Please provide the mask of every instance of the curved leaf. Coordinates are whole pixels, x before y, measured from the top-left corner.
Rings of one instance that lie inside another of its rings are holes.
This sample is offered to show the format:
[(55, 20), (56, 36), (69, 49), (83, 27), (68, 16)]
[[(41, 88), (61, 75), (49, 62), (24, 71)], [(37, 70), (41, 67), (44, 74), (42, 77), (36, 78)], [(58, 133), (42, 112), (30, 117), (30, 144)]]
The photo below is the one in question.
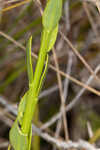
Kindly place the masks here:
[(62, 0), (49, 0), (44, 11), (43, 18), (43, 20), (42, 20), (44, 28), (50, 31), (54, 29), (58, 23), (61, 16), (62, 10)]
[(12, 147), (13, 145), (14, 150), (28, 150), (28, 136), (22, 133), (18, 125), (18, 121), (16, 120), (13, 125), (13, 126), (10, 131), (10, 140)]
[(47, 51), (49, 52), (51, 50), (55, 43), (57, 37), (58, 29), (58, 23), (57, 26), (50, 32), (48, 46), (48, 50)]

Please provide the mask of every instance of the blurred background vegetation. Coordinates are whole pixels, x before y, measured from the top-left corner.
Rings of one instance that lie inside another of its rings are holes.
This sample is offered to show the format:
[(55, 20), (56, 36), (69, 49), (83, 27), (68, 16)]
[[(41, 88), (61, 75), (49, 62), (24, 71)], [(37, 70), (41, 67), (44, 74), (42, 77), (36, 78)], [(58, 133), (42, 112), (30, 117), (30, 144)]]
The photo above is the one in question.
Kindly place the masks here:
[[(38, 3), (38, 0), (31, 1), (27, 0), (0, 0), (0, 150), (6, 150), (9, 139), (9, 130), (15, 118), (13, 114), (9, 112), (7, 108), (7, 103), (16, 108), (17, 108), (20, 100), (23, 95), (28, 88), (28, 84), (26, 68), (26, 56), (25, 52), (26, 42), (31, 34), (33, 38), (32, 45), (32, 50), (37, 56), (40, 45), (40, 39), (42, 28), (40, 8), (44, 8), (47, 0), (41, 0), (41, 3)], [(87, 2), (83, 0), (64, 0), (62, 17), (60, 21), (59, 29), (66, 35), (73, 45), (90, 66), (94, 71), (100, 63), (100, 15), (98, 10), (95, 4), (91, 0)], [(72, 108), (72, 110), (68, 111), (66, 115), (67, 119), (68, 127), (69, 139), (74, 140), (82, 139), (89, 140), (95, 133), (99, 132), (100, 124), (100, 97), (93, 93), (86, 90), (83, 95), (79, 99), (79, 103)], [(59, 112), (61, 104), (57, 79), (56, 72), (49, 67), (48, 71), (40, 97), (37, 113), (35, 114), (39, 116), (39, 118), (33, 121), (40, 127), (44, 123), (50, 119), (53, 115)], [(89, 71), (75, 54), (68, 44), (59, 33), (55, 46), (55, 50), (59, 65), (60, 69), (65, 73), (68, 68), (68, 62), (71, 61), (70, 72), (71, 76), (85, 83), (90, 76), (91, 75)], [(67, 87), (66, 105), (68, 105), (79, 92), (81, 87), (69, 80), (68, 89)], [(33, 149), (54, 149), (51, 144), (46, 143), (43, 139), (35, 139), (38, 143), (36, 148), (33, 143)], [(99, 79), (94, 78), (90, 85), (96, 90), (100, 91), (100, 71), (97, 75)], [(57, 121), (48, 129), (50, 133), (54, 136), (56, 131)], [(50, 53), (50, 64), (55, 65), (53, 57), (53, 53)], [(97, 137), (93, 142), (100, 146), (99, 133)], [(62, 126), (59, 135), (64, 139), (64, 134), (63, 125)], [(33, 56), (33, 72), (35, 68), (36, 60)], [(64, 85), (65, 81), (65, 77), (62, 77), (62, 84)], [(6, 101), (6, 105), (2, 104)], [(40, 142), (40, 148), (39, 145), (39, 140)]]

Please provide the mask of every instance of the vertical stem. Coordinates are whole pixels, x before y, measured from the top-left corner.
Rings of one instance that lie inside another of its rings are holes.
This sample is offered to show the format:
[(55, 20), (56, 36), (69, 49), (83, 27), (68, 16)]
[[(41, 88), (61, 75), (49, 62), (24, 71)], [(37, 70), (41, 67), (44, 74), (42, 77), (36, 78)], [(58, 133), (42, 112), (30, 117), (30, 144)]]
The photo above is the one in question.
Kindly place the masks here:
[(26, 110), (23, 117), (22, 126), (22, 132), (26, 134), (29, 133), (30, 128), (32, 119), (34, 114), (35, 108), (38, 100), (38, 96), (37, 93), (39, 85), (43, 71), (46, 58), (47, 53), (48, 41), (49, 39), (49, 35), (44, 29), (41, 42), (41, 46), (39, 55), (38, 60), (35, 71), (33, 79), (32, 87), (28, 90), (32, 90), (32, 92), (28, 92), (32, 94), (32, 95), (28, 96), (31, 97), (29, 100), (27, 95), (27, 97)]
[[(33, 137), (32, 148), (32, 150), (40, 150), (40, 138), (36, 133)], [(37, 104), (35, 112), (34, 116), (35, 114), (35, 117), (33, 119), (34, 124), (37, 125), (38, 125), (39, 117), (39, 109), (38, 104)]]

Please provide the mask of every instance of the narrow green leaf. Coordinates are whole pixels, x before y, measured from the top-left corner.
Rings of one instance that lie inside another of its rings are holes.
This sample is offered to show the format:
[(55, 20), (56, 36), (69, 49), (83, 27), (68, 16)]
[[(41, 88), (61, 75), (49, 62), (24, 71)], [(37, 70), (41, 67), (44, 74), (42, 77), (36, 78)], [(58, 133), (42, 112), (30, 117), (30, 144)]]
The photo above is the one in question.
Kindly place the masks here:
[(15, 150), (30, 150), (31, 144), (32, 133), (32, 129), (30, 127), (30, 132), (28, 134), (24, 134), (21, 129), (22, 122), (23, 116), (25, 111), (26, 103), (28, 92), (23, 96), (23, 98), (21, 100), (20, 105), (19, 103), (18, 116), (13, 125), (10, 131), (10, 140), (11, 144), (14, 149)]
[(57, 25), (61, 16), (62, 10), (62, 0), (49, 0), (44, 11), (43, 18), (43, 20), (42, 20), (44, 28), (50, 31), (54, 29)]
[(37, 96), (38, 96), (42, 87), (44, 80), (46, 76), (48, 65), (48, 53), (47, 56), (45, 64), (44, 63), (45, 66), (41, 77), (39, 85), (37, 92)]
[(18, 122), (17, 120), (16, 120), (13, 125), (10, 131), (10, 140), (11, 144), (14, 149), (15, 150), (28, 150), (28, 136), (27, 135), (22, 133), (19, 127)]
[(27, 69), (29, 82), (29, 86), (32, 84), (33, 80), (33, 70), (32, 66), (31, 53), (32, 37), (33, 36), (31, 36), (28, 41), (27, 48), (26, 49), (27, 63)]
[(41, 49), (46, 49), (46, 52), (49, 52), (51, 50), (55, 43), (57, 37), (58, 29), (58, 23), (55, 28), (53, 30), (49, 31), (48, 30), (44, 28), (43, 33), (42, 31), (41, 42)]
[(17, 117), (20, 124), (21, 125), (22, 125), (22, 121), (25, 110), (27, 100), (28, 90), (23, 97), (21, 99), (18, 109), (18, 116)]
[(34, 93), (34, 90), (32, 85), (27, 93), (26, 97), (26, 101), (24, 115), (20, 115), (23, 117), (21, 121), (22, 121), (21, 124), (21, 128), (23, 133), (28, 133), (30, 131), (31, 123), (31, 122), (33, 118), (33, 114), (34, 114), (37, 102), (37, 97), (34, 95), (37, 93)]
[[(42, 34), (41, 42), (40, 51), (36, 68), (33, 79), (33, 72), (31, 56), (31, 51), (32, 37), (29, 38), (27, 45), (26, 53), (27, 59), (27, 68), (29, 83), (29, 89), (23, 97), (19, 105), (18, 114), (17, 118), (13, 125), (13, 126), (10, 131), (10, 137), (11, 145), (13, 146), (14, 150), (30, 150), (31, 146), (32, 130), (31, 124), (38, 99), (38, 95), (40, 91), (44, 78), (46, 73), (48, 61), (48, 54), (47, 54), (52, 48), (56, 40), (58, 31), (58, 26), (59, 20), (61, 16), (62, 6), (62, 0), (49, 0), (47, 4), (46, 8), (43, 15), (43, 26), (44, 28)], [(44, 67), (45, 61), (46, 59), (46, 65), (44, 69)]]
[(58, 23), (57, 26), (50, 32), (48, 46), (48, 50), (46, 51), (50, 51), (54, 45), (57, 37), (58, 29)]

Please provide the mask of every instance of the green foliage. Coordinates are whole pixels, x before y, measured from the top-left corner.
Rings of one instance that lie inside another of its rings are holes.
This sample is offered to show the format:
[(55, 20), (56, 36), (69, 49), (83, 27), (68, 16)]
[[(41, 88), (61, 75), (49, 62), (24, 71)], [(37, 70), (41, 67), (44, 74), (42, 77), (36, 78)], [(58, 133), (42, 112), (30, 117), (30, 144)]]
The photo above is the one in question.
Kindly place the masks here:
[(56, 1), (52, 0), (49, 0), (45, 9), (43, 16), (43, 25), (45, 29), (50, 31), (54, 29), (58, 23), (61, 16), (62, 10), (62, 0), (54, 0)]
[(30, 127), (30, 131), (29, 134), (26, 134), (22, 133), (21, 127), (22, 123), (22, 119), (24, 114), (26, 103), (28, 92), (23, 96), (23, 98), (21, 100), (20, 105), (19, 103), (18, 115), (15, 122), (14, 123), (10, 131), (10, 140), (11, 144), (15, 150), (20, 150), (20, 149), (24, 150), (28, 150), (30, 149), (31, 139), (32, 134), (32, 130)]
[(20, 105), (19, 103), (18, 115), (15, 122), (14, 123), (10, 131), (10, 140), (11, 144), (15, 150), (21, 150), (19, 149), (25, 150), (29, 150), (30, 148), (31, 143), (32, 131), (31, 124), (29, 124), (29, 132), (27, 133), (23, 133), (21, 128), (22, 126), (23, 121), (22, 123), (23, 118), (26, 108), (26, 104), (28, 99), (33, 100), (34, 100), (33, 103), (33, 110), (35, 110), (35, 106), (37, 101), (36, 102), (36, 98), (33, 98), (33, 90), (30, 85), (31, 83), (32, 85), (33, 77), (32, 79), (33, 75), (32, 68), (31, 51), (31, 45), (32, 37), (31, 37), (28, 42), (27, 47), (27, 68), (29, 80), (29, 89), (26, 93), (21, 100)]
[(33, 70), (32, 66), (31, 53), (31, 48), (32, 38), (31, 36), (28, 42), (26, 50), (27, 56), (27, 69), (29, 81), (29, 87), (32, 83), (33, 79)]
[(15, 150), (29, 150), (30, 149), (31, 141), (32, 131), (30, 131), (29, 135), (25, 134), (23, 134), (19, 126), (18, 121), (17, 119), (14, 123), (12, 128), (10, 132), (10, 140), (12, 145)]
[(45, 75), (47, 71), (48, 59), (48, 51), (50, 51), (55, 43), (58, 31), (58, 26), (59, 20), (61, 16), (62, 4), (62, 0), (49, 0), (49, 2), (48, 2), (43, 15), (43, 30), (42, 34), (40, 50), (38, 59), (34, 75), (33, 74), (32, 64), (31, 55), (31, 51), (32, 37), (29, 39), (26, 50), (27, 60), (27, 68), (29, 83), (29, 89), (23, 97), (19, 105), (18, 114), (17, 118), (11, 129), (10, 133), (10, 137), (11, 145), (13, 146), (14, 150), (30, 150), (30, 149), (32, 134), (31, 130), (32, 132), (31, 124), (35, 110), (38, 100), (38, 96), (44, 80)]
[(49, 52), (52, 48), (56, 40), (57, 35), (58, 31), (58, 23), (57, 25), (52, 31), (51, 33), (50, 31), (49, 41), (48, 50)]

